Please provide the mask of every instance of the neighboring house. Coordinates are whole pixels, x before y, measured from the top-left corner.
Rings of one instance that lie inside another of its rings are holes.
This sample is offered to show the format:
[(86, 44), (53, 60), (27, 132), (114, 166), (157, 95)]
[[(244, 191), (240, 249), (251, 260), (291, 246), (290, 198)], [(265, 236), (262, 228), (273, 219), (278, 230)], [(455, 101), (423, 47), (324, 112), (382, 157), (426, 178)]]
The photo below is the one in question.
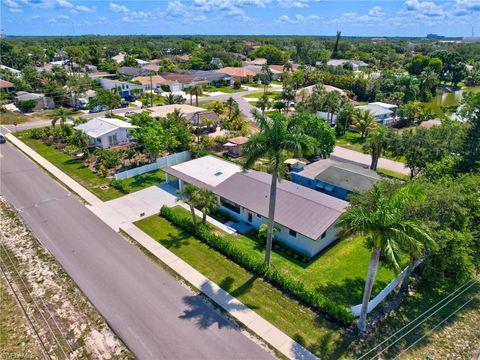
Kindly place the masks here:
[(300, 165), (292, 168), (290, 175), (292, 181), (296, 183), (323, 193), (343, 200), (347, 200), (349, 194), (356, 193), (369, 189), (377, 182), (381, 180), (381, 176), (374, 171), (351, 163), (343, 163), (328, 159), (323, 159), (305, 166)]
[(144, 91), (148, 91), (153, 90), (153, 91), (162, 92), (162, 85), (171, 87), (169, 86), (175, 83), (174, 82), (166, 79), (161, 76), (157, 75), (153, 76), (142, 76), (133, 78), (134, 81), (136, 81), (140, 82), (142, 86)]
[(111, 59), (117, 63), (118, 64), (120, 64), (124, 62), (126, 54), (122, 52), (123, 53), (120, 53), (112, 57)]
[[(384, 106), (373, 103), (369, 103), (368, 105), (363, 105), (354, 107), (357, 109), (365, 110), (369, 111), (372, 115), (376, 117), (379, 124), (382, 125), (391, 125), (391, 124), (394, 120), (394, 111)], [(390, 105), (394, 107), (396, 106), (394, 105)]]
[(146, 61), (142, 59), (135, 59), (137, 63), (140, 67), (143, 67), (149, 64), (149, 61)]
[[(221, 211), (227, 213), (238, 221), (247, 224), (253, 228), (259, 229), (260, 225), (267, 223), (271, 177), (268, 173), (253, 171), (243, 172), (240, 166), (213, 156), (205, 156), (170, 167), (164, 168), (166, 175), (167, 182), (179, 188), (189, 183), (199, 187), (208, 189), (219, 197)], [(278, 230), (275, 234), (275, 239), (308, 256), (314, 256), (331, 244), (337, 237), (337, 230), (334, 224), (349, 204), (345, 201), (329, 196), (286, 180), (278, 182), (275, 215), (275, 226)]]
[(367, 67), (368, 67), (368, 64), (360, 60), (339, 59), (332, 59), (327, 61), (326, 65), (328, 66), (337, 67), (342, 67), (346, 64), (350, 64), (352, 67), (353, 71), (357, 72), (362, 70)]
[(213, 70), (203, 71), (205, 70), (193, 70), (189, 72), (193, 77), (192, 84), (202, 84), (206, 83), (212, 85), (216, 85), (222, 81), (228, 84), (233, 84), (234, 80), (230, 75), (226, 74)]
[(261, 66), (267, 64), (267, 60), (264, 58), (255, 58), (257, 59), (249, 60), (244, 61), (244, 64), (247, 65), (254, 65)]
[(128, 122), (112, 118), (98, 117), (87, 122), (73, 127), (89, 136), (93, 145), (100, 148), (108, 148), (120, 145), (127, 145), (131, 143), (130, 136), (130, 131), (138, 126), (132, 125)]
[(8, 81), (0, 79), (0, 91), (5, 92), (9, 92), (16, 87), (15, 86), (13, 83), (12, 83)]
[(160, 66), (157, 64), (148, 64), (144, 66), (142, 66), (142, 68), (151, 72), (156, 73), (160, 70)]
[(135, 77), (148, 75), (152, 72), (148, 70), (143, 68), (137, 67), (131, 67), (123, 66), (118, 69), (117, 72), (120, 75), (129, 78), (133, 78)]
[(228, 155), (232, 156), (233, 157), (239, 157), (242, 155), (242, 151), (243, 145), (244, 144), (249, 140), (249, 138), (242, 136), (238, 136), (240, 137), (236, 137), (228, 139), (227, 143), (223, 144), (223, 146), (227, 151)]
[(224, 67), (222, 68), (217, 70), (217, 72), (223, 73), (228, 75), (235, 79), (239, 79), (250, 80), (257, 74), (255, 72), (244, 67)]
[(190, 86), (193, 85), (194, 76), (189, 74), (171, 73), (164, 72), (166, 73), (161, 73), (160, 76), (167, 80), (171, 82), (170, 87), (171, 91), (174, 92), (181, 91)]
[[(312, 94), (314, 90), (316, 85), (312, 85), (299, 89), (296, 93), (297, 101), (304, 101)], [(339, 92), (341, 96), (346, 96), (346, 92), (343, 90), (339, 88), (329, 85), (323, 85), (324, 90), (328, 93), (329, 92), (335, 91)]]
[(18, 105), (24, 101), (32, 100), (36, 100), (36, 106), (31, 110), (35, 111), (45, 109), (51, 109), (55, 108), (55, 105), (53, 99), (45, 96), (44, 94), (35, 93), (31, 93), (23, 91), (16, 92), (16, 96), (15, 100)]
[(134, 90), (143, 91), (142, 85), (134, 84), (125, 81), (113, 80), (105, 78), (95, 78), (102, 88), (107, 89), (113, 92), (117, 92), (122, 98), (131, 95), (136, 91)]
[(4, 65), (0, 65), (0, 70), (4, 70), (9, 72), (12, 75), (18, 78), (21, 78), (22, 76), (22, 72), (19, 70), (14, 69)]
[(178, 110), (190, 121), (192, 125), (197, 126), (201, 126), (202, 120), (207, 119), (211, 119), (215, 124), (219, 124), (220, 120), (219, 116), (215, 113), (213, 111), (198, 107), (185, 104), (170, 104), (172, 105), (156, 106), (149, 108), (149, 111), (151, 111), (150, 116), (158, 119), (161, 118), (165, 118), (168, 114), (172, 113), (176, 110)]
[(210, 62), (211, 65), (218, 69), (222, 67), (223, 67), (223, 62), (220, 58), (216, 57), (213, 57), (211, 61)]

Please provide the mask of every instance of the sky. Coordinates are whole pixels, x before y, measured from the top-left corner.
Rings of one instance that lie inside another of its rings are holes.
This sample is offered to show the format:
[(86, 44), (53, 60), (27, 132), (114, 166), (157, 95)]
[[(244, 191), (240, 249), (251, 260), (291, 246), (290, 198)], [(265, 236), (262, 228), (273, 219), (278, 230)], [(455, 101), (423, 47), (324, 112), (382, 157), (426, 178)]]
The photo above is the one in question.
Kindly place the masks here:
[(1, 30), (8, 35), (82, 35), (86, 34), (119, 35), (139, 34), (170, 35), (176, 34), (239, 35), (335, 35), (337, 30), (345, 36), (414, 36), (425, 37), (429, 32), (447, 36), (471, 36), (472, 26), (476, 26), (475, 32), (480, 36), (480, 0), (423, 1), (419, 0), (385, 0), (381, 1), (365, 0), (205, 0), (135, 0), (125, 1), (93, 0), (87, 1), (65, 0), (1, 0)]

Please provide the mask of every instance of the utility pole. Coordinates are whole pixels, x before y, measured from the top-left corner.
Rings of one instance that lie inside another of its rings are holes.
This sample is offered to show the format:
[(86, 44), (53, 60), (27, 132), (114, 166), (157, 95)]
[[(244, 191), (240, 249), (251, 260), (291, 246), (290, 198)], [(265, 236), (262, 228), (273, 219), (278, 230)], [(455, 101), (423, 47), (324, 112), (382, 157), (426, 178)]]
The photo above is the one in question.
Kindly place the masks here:
[(152, 75), (150, 72), (150, 106), (153, 107), (153, 88), (152, 79)]

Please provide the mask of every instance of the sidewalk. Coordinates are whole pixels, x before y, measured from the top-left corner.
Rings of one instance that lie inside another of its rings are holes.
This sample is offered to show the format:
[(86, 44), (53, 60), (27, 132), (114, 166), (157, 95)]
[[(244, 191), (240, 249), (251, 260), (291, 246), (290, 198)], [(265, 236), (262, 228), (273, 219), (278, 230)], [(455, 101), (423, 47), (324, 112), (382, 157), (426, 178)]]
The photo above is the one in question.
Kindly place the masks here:
[[(27, 155), (91, 205), (86, 207), (112, 228), (121, 229), (183, 278), (224, 309), (232, 316), (289, 359), (313, 360), (318, 358), (273, 325), (258, 315), (237, 299), (232, 296), (192, 267), (135, 226), (132, 222), (138, 216), (134, 210), (129, 214), (123, 214), (122, 207), (118, 207), (118, 203), (103, 202), (94, 195), (11, 134), (6, 134), (7, 139)], [(152, 194), (145, 190), (153, 191), (148, 188), (136, 193), (138, 197), (129, 198), (126, 203), (147, 197)], [(210, 217), (209, 221), (218, 227), (216, 223), (225, 226)], [(121, 201), (122, 197), (111, 201)], [(138, 195), (141, 191), (146, 191), (145, 193)], [(158, 188), (166, 193), (168, 191)], [(171, 200), (166, 196), (167, 202)], [(159, 211), (159, 207), (155, 212)], [(173, 194), (168, 194), (173, 197)]]
[[(346, 161), (348, 161), (368, 166), (370, 166), (371, 162), (371, 155), (365, 154), (338, 146), (335, 146), (334, 150), (331, 155), (332, 158), (337, 158)], [(410, 175), (409, 169), (405, 167), (405, 164), (400, 162), (384, 158), (380, 158), (378, 163), (378, 167), (406, 175)]]

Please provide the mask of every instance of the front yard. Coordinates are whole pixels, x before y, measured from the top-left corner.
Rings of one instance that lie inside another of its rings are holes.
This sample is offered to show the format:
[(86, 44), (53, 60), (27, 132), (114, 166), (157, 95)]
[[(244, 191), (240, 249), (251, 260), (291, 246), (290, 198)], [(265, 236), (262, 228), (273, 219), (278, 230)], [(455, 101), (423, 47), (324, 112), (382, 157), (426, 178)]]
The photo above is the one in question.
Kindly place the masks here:
[(230, 86), (222, 86), (218, 87), (214, 86), (208, 86), (205, 90), (208, 92), (216, 92), (231, 93), (235, 93), (245, 91), (243, 88), (236, 89)]
[(106, 201), (117, 198), (125, 194), (137, 191), (164, 181), (165, 179), (163, 172), (159, 170), (142, 174), (125, 180), (120, 180), (121, 191), (112, 186), (110, 179), (101, 176), (84, 165), (82, 161), (73, 159), (72, 157), (53, 148), (38, 140), (32, 139), (27, 136), (28, 132), (17, 132), (15, 135), (22, 141), (50, 162), (82, 185), (102, 200)]
[(352, 150), (360, 152), (363, 152), (362, 147), (365, 141), (364, 137), (362, 140), (360, 133), (350, 131), (346, 131), (344, 135), (336, 137), (336, 145)]

